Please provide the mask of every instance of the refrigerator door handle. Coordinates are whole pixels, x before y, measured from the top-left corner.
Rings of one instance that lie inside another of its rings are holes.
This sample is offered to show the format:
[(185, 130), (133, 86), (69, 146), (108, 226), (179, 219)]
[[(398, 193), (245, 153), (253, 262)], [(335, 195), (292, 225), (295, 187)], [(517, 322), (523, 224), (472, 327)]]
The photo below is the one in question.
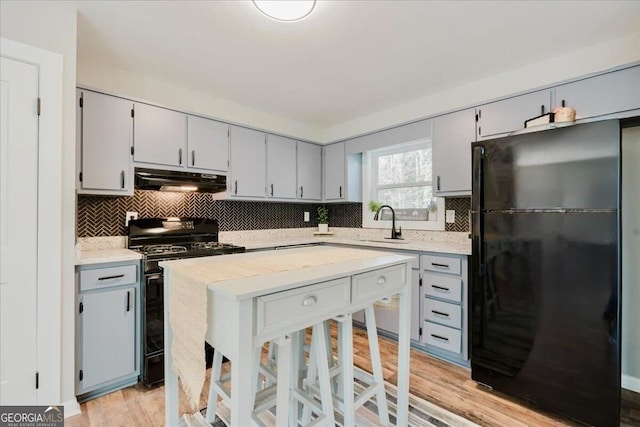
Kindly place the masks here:
[(478, 268), (477, 275), (484, 275), (484, 266), (481, 223), (481, 214), (483, 198), (483, 159), (485, 151), (484, 147), (478, 146), (473, 148), (473, 177), (472, 200), (472, 239), (478, 262)]

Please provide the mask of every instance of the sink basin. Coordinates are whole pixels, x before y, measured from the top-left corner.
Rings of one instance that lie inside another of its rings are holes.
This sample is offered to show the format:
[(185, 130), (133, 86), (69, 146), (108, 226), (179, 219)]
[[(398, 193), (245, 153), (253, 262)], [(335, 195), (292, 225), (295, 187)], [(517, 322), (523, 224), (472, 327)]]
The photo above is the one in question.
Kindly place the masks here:
[(406, 240), (396, 239), (361, 239), (359, 240), (364, 242), (383, 243), (404, 244), (410, 243)]

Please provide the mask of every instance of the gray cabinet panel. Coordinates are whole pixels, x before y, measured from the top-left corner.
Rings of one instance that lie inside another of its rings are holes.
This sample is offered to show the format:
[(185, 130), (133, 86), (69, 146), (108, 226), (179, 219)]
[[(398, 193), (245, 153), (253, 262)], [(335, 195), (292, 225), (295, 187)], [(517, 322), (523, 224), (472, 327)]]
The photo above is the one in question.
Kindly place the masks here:
[(439, 196), (448, 195), (471, 195), (471, 144), (475, 139), (476, 132), (475, 109), (472, 108), (434, 118), (432, 146), (433, 170), (435, 194)]
[(183, 113), (144, 104), (135, 104), (134, 131), (134, 161), (169, 166), (186, 166), (187, 158), (186, 148), (187, 144), (187, 117)]
[(524, 128), (524, 122), (529, 119), (533, 118), (542, 114), (550, 111), (551, 94), (551, 90), (542, 90), (479, 106), (478, 109), (478, 140), (489, 137), (510, 132)]
[(286, 138), (274, 135), (267, 135), (267, 196), (275, 198), (288, 198), (292, 199), (296, 198), (296, 141)]
[(577, 119), (593, 117), (636, 109), (640, 109), (640, 65), (630, 68), (562, 85), (555, 88), (555, 106), (561, 106), (564, 100), (567, 107), (575, 108)]
[(79, 140), (81, 155), (80, 173), (82, 171), (82, 179), (79, 183), (78, 193), (109, 194), (133, 194), (130, 148), (132, 144), (132, 125), (131, 110), (134, 103), (123, 99), (83, 90), (78, 90), (78, 105), (81, 122)]
[(345, 181), (345, 144), (343, 142), (329, 145), (323, 147), (324, 153), (323, 175), (324, 185), (324, 198), (327, 200), (335, 200), (344, 199), (346, 194)]
[(225, 172), (228, 170), (229, 154), (229, 143), (228, 139), (229, 125), (225, 123), (194, 116), (188, 116), (188, 153), (184, 154), (189, 157), (186, 161), (187, 167), (193, 169), (200, 169)]
[(322, 180), (321, 167), (321, 146), (314, 144), (302, 142), (297, 142), (297, 194), (298, 198), (306, 200), (321, 200), (321, 184)]
[(230, 133), (230, 196), (259, 197), (265, 197), (266, 163), (265, 134), (257, 131), (236, 126), (231, 126)]
[(84, 379), (80, 382), (82, 392), (88, 391), (103, 383), (119, 378), (135, 374), (136, 370), (136, 342), (135, 338), (136, 296), (135, 287), (130, 287), (84, 294), (81, 298), (83, 306), (83, 311), (80, 316), (81, 328), (82, 370)]

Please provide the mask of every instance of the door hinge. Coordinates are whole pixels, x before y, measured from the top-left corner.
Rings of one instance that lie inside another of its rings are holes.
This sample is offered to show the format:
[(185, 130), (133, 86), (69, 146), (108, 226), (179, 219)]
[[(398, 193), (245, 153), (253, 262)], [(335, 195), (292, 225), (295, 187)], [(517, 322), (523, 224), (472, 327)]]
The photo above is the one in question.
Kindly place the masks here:
[(134, 118), (134, 110), (132, 107), (131, 112), (131, 117)]
[(130, 152), (133, 157), (134, 153), (134, 146), (131, 146), (130, 151)]
[(39, 389), (39, 372), (36, 372), (35, 375), (35, 388), (38, 389)]
[(79, 181), (82, 182), (83, 180), (83, 173), (81, 172), (79, 172)]
[(479, 116), (476, 112), (475, 117), (475, 121), (478, 122), (479, 118)]
[(422, 333), (422, 327), (420, 327), (419, 330), (419, 334), (421, 337)]
[(83, 313), (84, 309), (84, 307), (82, 302), (80, 302), (79, 305), (79, 313)]
[(419, 279), (419, 287), (422, 287), (423, 285), (423, 280), (421, 276)]
[(82, 95), (79, 99), (79, 107), (82, 108), (83, 108), (83, 99)]
[(83, 370), (80, 370), (79, 373), (79, 381), (83, 381)]
[(41, 99), (39, 96), (37, 99), (37, 115), (40, 116), (41, 114)]

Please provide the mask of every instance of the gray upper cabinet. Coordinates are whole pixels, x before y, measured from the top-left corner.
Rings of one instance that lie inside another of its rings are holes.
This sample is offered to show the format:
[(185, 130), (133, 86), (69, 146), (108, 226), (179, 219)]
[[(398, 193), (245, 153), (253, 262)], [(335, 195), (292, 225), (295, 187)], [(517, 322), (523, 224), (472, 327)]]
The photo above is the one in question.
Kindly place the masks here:
[(188, 168), (201, 170), (226, 172), (228, 170), (229, 156), (229, 124), (194, 116), (188, 116), (188, 157), (186, 164)]
[(267, 197), (277, 198), (296, 199), (296, 141), (291, 139), (269, 134), (267, 137)]
[(321, 200), (321, 153), (322, 149), (320, 145), (302, 142), (297, 142), (297, 195), (299, 199), (306, 200)]
[(254, 130), (236, 126), (231, 126), (230, 133), (230, 178), (228, 181), (230, 196), (251, 197), (265, 198), (266, 161), (265, 134)]
[(522, 129), (525, 121), (550, 111), (551, 99), (551, 90), (541, 90), (479, 106), (478, 108), (477, 139), (491, 138), (499, 135)]
[(182, 113), (145, 104), (136, 103), (134, 121), (134, 161), (159, 165), (180, 167), (186, 165), (187, 159), (186, 147), (187, 135), (187, 116)]
[(78, 173), (78, 194), (133, 195), (133, 190), (131, 154), (132, 138), (132, 124), (131, 111), (133, 103), (124, 99), (119, 98), (79, 89), (77, 93), (77, 144), (79, 152)]
[(476, 127), (475, 117), (476, 111), (472, 108), (434, 118), (432, 144), (433, 175), (434, 193), (438, 196), (462, 196), (471, 194), (471, 142), (475, 141)]
[(562, 85), (555, 88), (555, 106), (562, 106), (563, 100), (567, 107), (575, 108), (577, 119), (587, 118), (626, 111), (640, 108), (640, 65), (629, 68), (593, 77)]
[(324, 182), (324, 196), (325, 200), (340, 200), (345, 198), (346, 191), (345, 180), (345, 143), (342, 142), (334, 144), (323, 146), (324, 152), (323, 174)]

